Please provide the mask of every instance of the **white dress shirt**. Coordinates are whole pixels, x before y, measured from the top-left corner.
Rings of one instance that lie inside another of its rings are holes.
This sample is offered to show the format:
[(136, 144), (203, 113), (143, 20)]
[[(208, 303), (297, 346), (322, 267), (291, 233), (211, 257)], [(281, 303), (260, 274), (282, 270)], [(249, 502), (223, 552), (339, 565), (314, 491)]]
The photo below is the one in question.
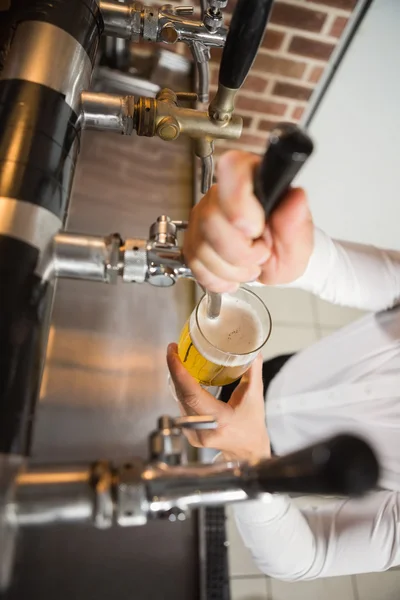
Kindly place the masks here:
[(304, 275), (291, 286), (310, 291), (324, 299), (336, 303), (374, 312), (292, 357), (270, 384), (267, 395), (267, 424), (272, 446), (277, 455), (289, 453), (325, 437), (344, 432), (359, 434), (368, 440), (376, 450), (382, 466), (380, 485), (384, 490), (371, 493), (363, 499), (303, 498), (299, 501), (277, 494), (270, 497), (269, 502), (252, 501), (236, 505), (234, 509), (238, 528), (258, 567), (272, 577), (293, 580), (384, 570), (400, 564), (400, 307), (394, 309), (400, 298), (400, 252), (386, 251), (370, 247), (334, 241), (316, 229), (314, 251)]

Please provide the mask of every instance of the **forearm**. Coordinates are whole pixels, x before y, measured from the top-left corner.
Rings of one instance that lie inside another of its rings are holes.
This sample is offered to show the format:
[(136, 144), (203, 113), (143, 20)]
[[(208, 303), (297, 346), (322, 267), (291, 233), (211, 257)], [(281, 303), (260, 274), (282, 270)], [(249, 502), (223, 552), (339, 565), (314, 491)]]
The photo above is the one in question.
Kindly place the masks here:
[(267, 575), (275, 578), (289, 580), (305, 579), (315, 561), (316, 549), (315, 539), (306, 521), (299, 511), (286, 496), (276, 495), (271, 498), (271, 504), (255, 501), (235, 505), (234, 510), (237, 526), (245, 544), (250, 551), (255, 562), (260, 570)]
[(333, 240), (317, 228), (315, 232), (314, 250), (304, 275), (288, 286), (307, 290), (332, 303), (373, 311), (377, 311), (390, 308), (398, 303), (400, 298), (400, 252), (379, 249), (374, 247)]
[(398, 542), (400, 531), (399, 515), (400, 511), (400, 495), (393, 492), (376, 492), (363, 499), (331, 499), (318, 506), (309, 506), (301, 511), (290, 498), (275, 495), (269, 505), (257, 501), (235, 505), (235, 515), (238, 528), (257, 565), (261, 571), (272, 577), (291, 581), (352, 574), (374, 571), (383, 571), (400, 563), (400, 548)]

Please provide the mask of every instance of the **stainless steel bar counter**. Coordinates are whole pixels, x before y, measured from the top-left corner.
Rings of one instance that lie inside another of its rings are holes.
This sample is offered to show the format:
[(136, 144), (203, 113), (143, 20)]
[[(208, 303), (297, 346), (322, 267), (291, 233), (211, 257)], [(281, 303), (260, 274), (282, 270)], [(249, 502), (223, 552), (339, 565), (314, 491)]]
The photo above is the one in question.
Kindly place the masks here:
[[(86, 462), (104, 457), (119, 463), (136, 455), (147, 459), (149, 435), (161, 414), (177, 414), (177, 407), (167, 390), (166, 345), (175, 340), (193, 305), (193, 284), (186, 280), (169, 289), (161, 289), (146, 285), (125, 285), (107, 286), (90, 282), (64, 280), (58, 282), (40, 402), (34, 431), (33, 462)], [(185, 522), (154, 521), (143, 527), (110, 529), (102, 531), (83, 525), (24, 528), (20, 533), (14, 580), (6, 599), (14, 600), (28, 597), (57, 600), (83, 599), (194, 600), (199, 597), (197, 519), (193, 516)], [(183, 139), (171, 145), (156, 139), (125, 138), (111, 134), (88, 132), (83, 135), (83, 145), (75, 185), (68, 229), (77, 232), (98, 233), (116, 231), (127, 237), (146, 236), (150, 224), (163, 212), (176, 219), (187, 219), (193, 196), (193, 167), (190, 143)]]

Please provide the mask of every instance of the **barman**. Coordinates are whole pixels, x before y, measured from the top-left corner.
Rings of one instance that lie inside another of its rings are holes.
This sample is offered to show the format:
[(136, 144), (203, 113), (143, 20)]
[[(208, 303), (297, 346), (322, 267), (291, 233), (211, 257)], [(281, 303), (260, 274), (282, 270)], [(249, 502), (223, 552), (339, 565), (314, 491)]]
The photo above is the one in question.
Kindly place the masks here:
[(180, 361), (175, 343), (168, 347), (168, 364), (183, 411), (187, 413), (214, 415), (218, 423), (218, 430), (189, 434), (192, 445), (217, 448), (226, 460), (257, 460), (271, 457), (271, 446), (275, 455), (285, 454), (337, 433), (348, 432), (359, 434), (368, 440), (376, 450), (382, 466), (380, 488), (363, 499), (331, 499), (317, 504), (310, 499), (299, 506), (285, 495), (274, 494), (269, 502), (251, 501), (236, 505), (234, 509), (238, 528), (258, 567), (269, 576), (289, 580), (298, 580), (385, 570), (400, 564), (400, 305), (400, 252), (333, 240), (313, 224), (305, 192), (293, 188), (266, 224), (262, 209), (252, 192), (254, 171), (259, 162), (258, 157), (243, 152), (230, 152), (219, 160), (218, 182), (193, 210), (184, 243), (185, 258), (200, 284), (215, 292), (234, 291), (240, 283), (256, 280), (262, 284), (294, 287), (308, 291), (332, 303), (367, 310), (370, 314), (290, 358), (278, 361), (282, 367), (270, 381), (262, 381), (263, 368), (260, 356), (243, 377), (226, 404), (214, 398), (191, 377)]

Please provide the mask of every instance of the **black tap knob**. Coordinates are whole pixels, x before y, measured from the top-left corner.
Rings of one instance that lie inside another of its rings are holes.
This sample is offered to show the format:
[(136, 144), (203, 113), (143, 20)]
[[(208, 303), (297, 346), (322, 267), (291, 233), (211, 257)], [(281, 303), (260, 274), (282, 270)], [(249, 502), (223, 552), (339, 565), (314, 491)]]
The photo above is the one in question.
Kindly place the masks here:
[(221, 61), (219, 76), (219, 81), (224, 87), (237, 90), (242, 86), (252, 66), (263, 38), (273, 4), (273, 0), (238, 0), (236, 7), (233, 14)]
[(274, 128), (270, 133), (268, 147), (261, 164), (256, 172), (254, 182), (254, 192), (265, 210), (266, 220), (284, 197), (294, 179), (313, 151), (313, 142), (305, 132), (295, 125), (290, 123), (282, 123)]
[(317, 494), (355, 496), (361, 496), (376, 486), (379, 478), (379, 464), (374, 452), (364, 440), (351, 435), (339, 435), (330, 439), (311, 446), (287, 456), (259, 462), (253, 469), (250, 476), (247, 491), (250, 496), (263, 492)]
[(238, 0), (231, 22), (223, 52), (220, 66), (218, 91), (216, 96), (210, 105), (210, 116), (214, 119), (221, 122), (229, 120), (234, 108), (234, 100), (237, 92), (243, 84), (253, 64), (262, 41), (272, 8), (273, 0)]

